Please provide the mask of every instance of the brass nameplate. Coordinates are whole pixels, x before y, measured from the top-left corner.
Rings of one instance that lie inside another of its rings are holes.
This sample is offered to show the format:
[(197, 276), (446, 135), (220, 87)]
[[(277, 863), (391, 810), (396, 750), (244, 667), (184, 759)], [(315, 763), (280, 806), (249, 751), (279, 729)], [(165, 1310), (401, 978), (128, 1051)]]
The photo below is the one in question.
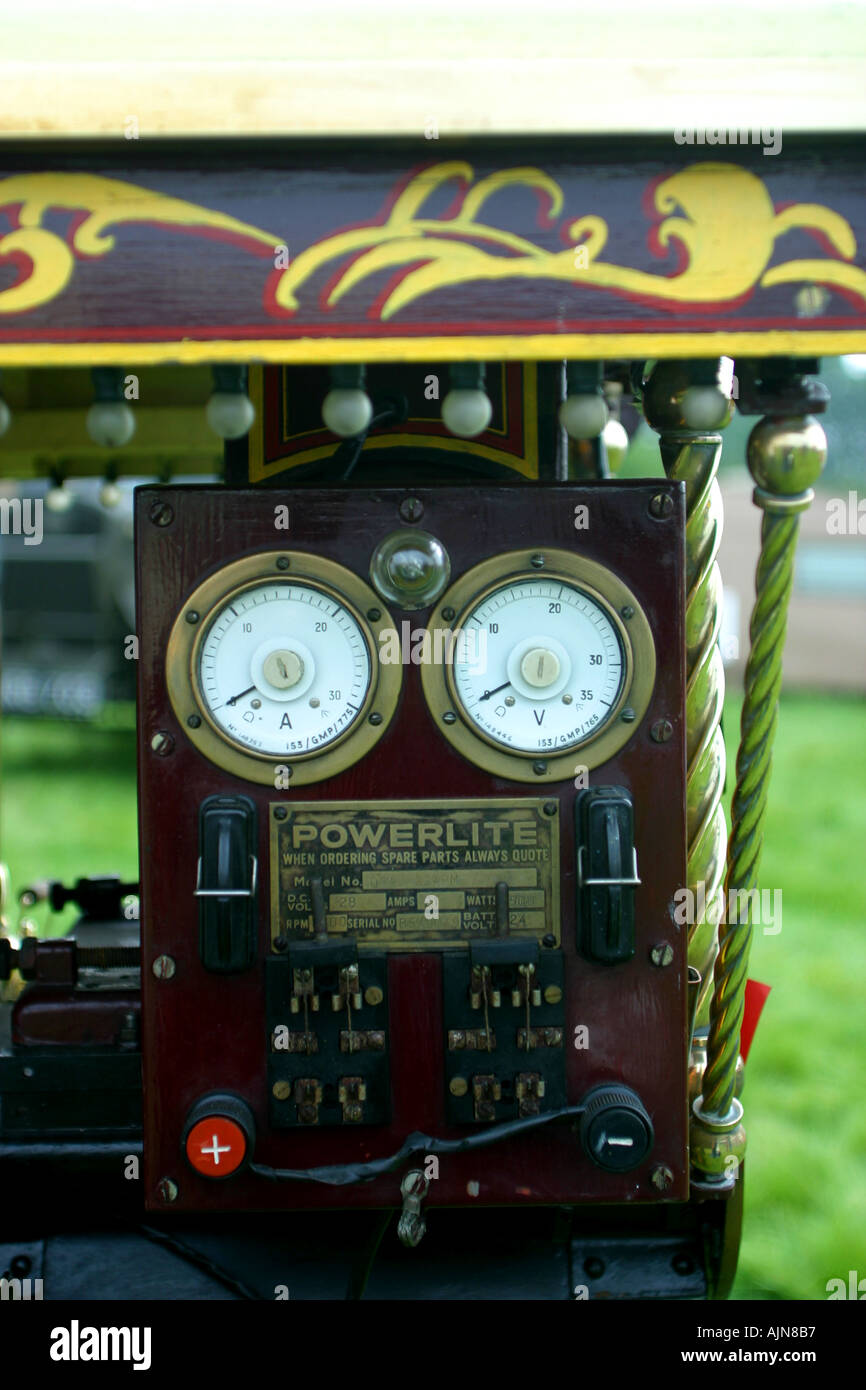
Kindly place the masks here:
[(321, 879), (326, 929), (330, 937), (352, 937), (379, 950), (417, 950), (453, 946), (496, 935), (496, 887), (502, 882), (508, 886), (508, 932), (514, 936), (540, 938), (549, 934), (559, 946), (559, 808), (555, 800), (526, 798), (477, 800), (270, 804), (271, 937), (295, 940), (314, 936), (311, 880)]

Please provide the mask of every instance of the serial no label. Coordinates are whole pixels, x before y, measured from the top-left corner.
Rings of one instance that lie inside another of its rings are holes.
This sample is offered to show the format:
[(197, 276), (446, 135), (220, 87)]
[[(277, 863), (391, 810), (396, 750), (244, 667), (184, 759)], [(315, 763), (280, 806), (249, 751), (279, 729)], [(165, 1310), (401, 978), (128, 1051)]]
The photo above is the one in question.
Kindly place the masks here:
[(320, 883), (325, 928), (330, 937), (352, 937), (381, 949), (416, 950), (450, 946), (497, 934), (496, 906), (498, 885), (504, 885), (509, 934), (525, 937), (552, 936), (559, 946), (559, 807), (550, 797), (488, 800), (272, 804), (270, 808), (271, 902), (271, 937), (293, 940), (315, 935), (313, 899)]

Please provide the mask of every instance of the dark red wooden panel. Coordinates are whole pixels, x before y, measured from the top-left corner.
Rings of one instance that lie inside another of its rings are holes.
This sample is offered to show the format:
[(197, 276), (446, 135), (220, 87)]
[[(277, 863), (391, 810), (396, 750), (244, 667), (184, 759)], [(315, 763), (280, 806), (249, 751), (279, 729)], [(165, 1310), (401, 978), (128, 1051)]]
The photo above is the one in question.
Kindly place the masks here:
[[(164, 661), (169, 632), (182, 603), (206, 574), (249, 553), (275, 549), (274, 505), (287, 502), (293, 524), (284, 549), (313, 550), (365, 576), (375, 543), (397, 525), (404, 489), (244, 492), (193, 487), (139, 489), (136, 503), (140, 654), (140, 828), (144, 962), (145, 1177), (148, 1203), (161, 1207), (155, 1185), (166, 1175), (179, 1185), (178, 1209), (283, 1208), (398, 1204), (400, 1173), (348, 1188), (269, 1183), (249, 1173), (217, 1185), (193, 1174), (180, 1155), (181, 1124), (194, 1101), (209, 1090), (225, 1089), (247, 1097), (260, 1126), (256, 1160), (277, 1167), (299, 1168), (388, 1156), (416, 1129), (446, 1137), (442, 1075), (441, 973), (437, 954), (390, 956), (393, 1120), (381, 1128), (268, 1131), (263, 966), (233, 977), (208, 974), (198, 962), (195, 887), (199, 803), (207, 795), (229, 791), (251, 796), (260, 812), (259, 864), (269, 865), (267, 804), (280, 796), (330, 801), (541, 795), (537, 785), (508, 783), (464, 761), (434, 728), (424, 700), (418, 666), (406, 666), (398, 713), (378, 747), (358, 764), (331, 780), (283, 793), (232, 778), (199, 756), (175, 718), (166, 693)], [(667, 1200), (687, 1197), (685, 930), (672, 922), (672, 894), (685, 883), (683, 589), (682, 492), (678, 484), (604, 483), (588, 487), (507, 485), (476, 491), (423, 487), (411, 492), (424, 503), (423, 525), (447, 545), (455, 578), (481, 560), (521, 545), (555, 546), (581, 553), (610, 567), (638, 596), (655, 634), (659, 670), (649, 709), (619, 754), (592, 774), (591, 784), (622, 784), (631, 790), (642, 887), (637, 896), (637, 953), (616, 968), (588, 963), (575, 952), (573, 806), (576, 791), (570, 781), (543, 787), (561, 807), (561, 900), (566, 969), (566, 1040), (580, 1023), (589, 1028), (589, 1049), (566, 1048), (569, 1101), (576, 1104), (593, 1084), (617, 1080), (635, 1088), (648, 1108), (657, 1134), (651, 1162), (622, 1177), (602, 1172), (587, 1161), (571, 1128), (560, 1124), (468, 1154), (444, 1158), (427, 1202), (445, 1204), (659, 1200), (648, 1178), (653, 1165), (663, 1161), (675, 1175)], [(649, 517), (648, 499), (661, 489), (675, 498), (674, 517), (663, 525)], [(674, 941), (677, 960), (668, 970), (650, 964), (649, 949), (659, 938)], [(157, 496), (171, 501), (175, 520), (165, 528), (150, 523), (149, 512)], [(177, 962), (173, 980), (156, 981), (151, 962), (164, 951)], [(269, 948), (267, 885), (263, 885), (259, 941), (260, 962)], [(149, 746), (157, 729), (174, 735), (174, 753), (159, 758)], [(656, 744), (648, 731), (663, 716), (675, 725), (671, 741)], [(590, 527), (574, 531), (574, 506), (590, 506)], [(395, 622), (422, 626), (428, 614), (394, 612)]]

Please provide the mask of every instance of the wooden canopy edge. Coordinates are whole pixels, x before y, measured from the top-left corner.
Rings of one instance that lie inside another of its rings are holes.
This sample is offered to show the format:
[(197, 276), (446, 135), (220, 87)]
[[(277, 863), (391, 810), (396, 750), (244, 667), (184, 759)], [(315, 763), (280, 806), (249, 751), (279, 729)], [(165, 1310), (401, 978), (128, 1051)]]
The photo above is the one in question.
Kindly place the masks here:
[(170, 63), (0, 63), (0, 138), (68, 136), (128, 139), (176, 136), (343, 136), (416, 135), (422, 140), (452, 135), (575, 134), (658, 134), (683, 129), (765, 128), (785, 132), (866, 131), (866, 59), (683, 59), (664, 61), (626, 59), (614, 65), (593, 59), (471, 59), (454, 62), (417, 60)]

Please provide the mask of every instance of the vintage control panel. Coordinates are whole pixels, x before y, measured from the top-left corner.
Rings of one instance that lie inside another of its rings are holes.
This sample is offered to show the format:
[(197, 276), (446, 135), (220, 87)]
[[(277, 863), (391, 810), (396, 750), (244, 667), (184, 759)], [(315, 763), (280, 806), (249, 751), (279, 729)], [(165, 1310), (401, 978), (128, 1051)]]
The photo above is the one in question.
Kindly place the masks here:
[(686, 1137), (687, 929), (674, 919), (674, 894), (685, 882), (685, 814), (683, 492), (679, 483), (601, 483), (586, 485), (439, 487), (399, 488), (262, 491), (170, 486), (137, 490), (136, 521), (140, 654), (139, 725), (146, 1191), (149, 1208), (184, 1210), (400, 1205), (400, 1181), (431, 1158), (428, 1206), (685, 1200), (688, 1194)]

